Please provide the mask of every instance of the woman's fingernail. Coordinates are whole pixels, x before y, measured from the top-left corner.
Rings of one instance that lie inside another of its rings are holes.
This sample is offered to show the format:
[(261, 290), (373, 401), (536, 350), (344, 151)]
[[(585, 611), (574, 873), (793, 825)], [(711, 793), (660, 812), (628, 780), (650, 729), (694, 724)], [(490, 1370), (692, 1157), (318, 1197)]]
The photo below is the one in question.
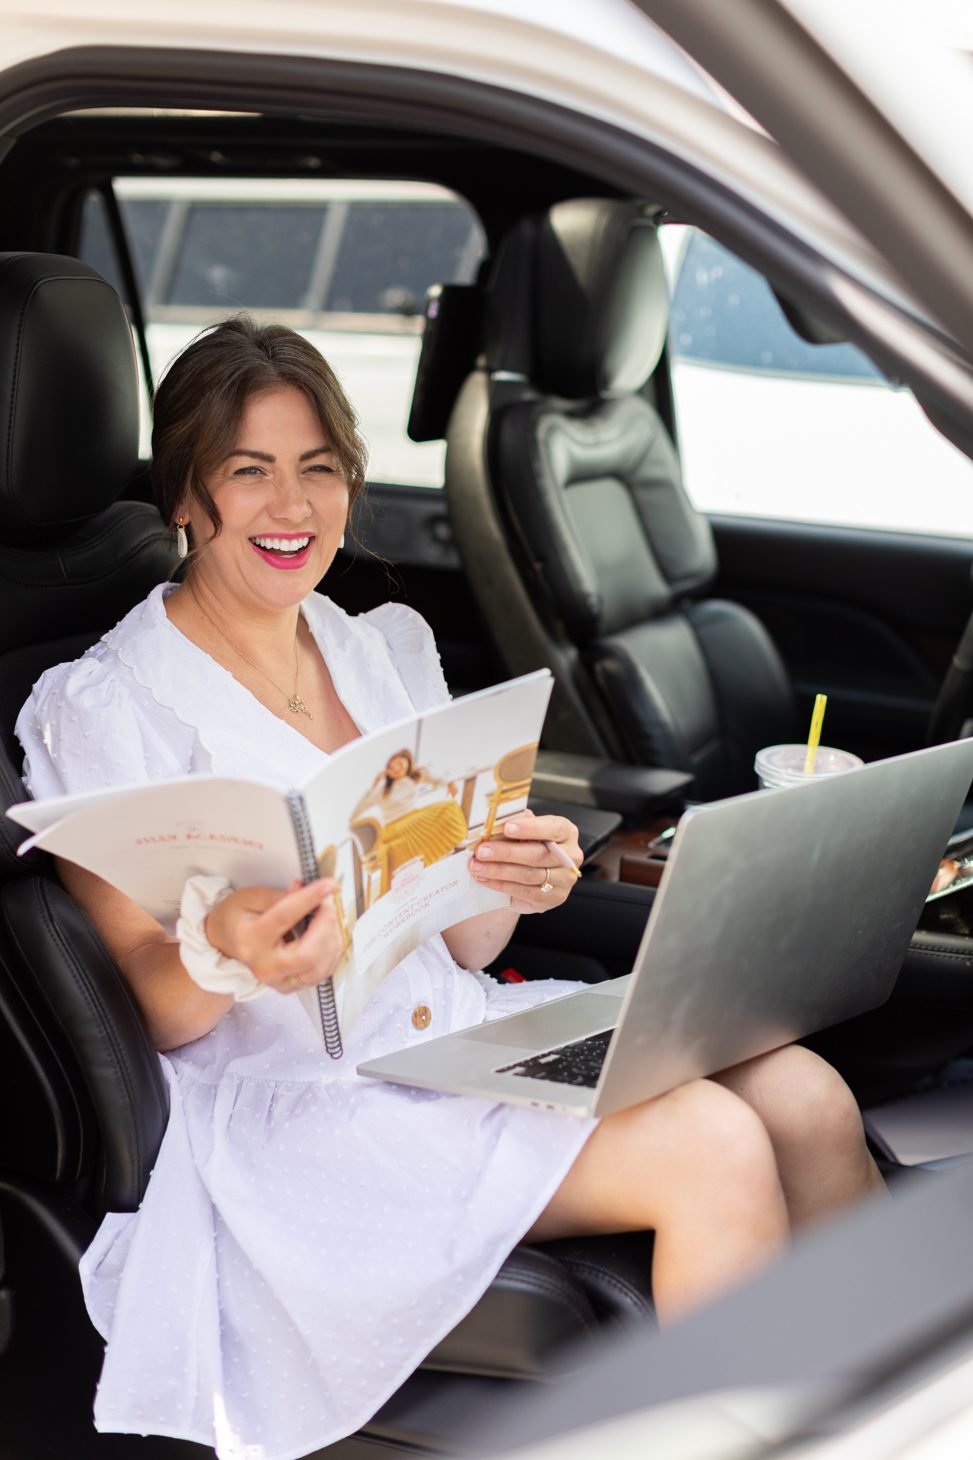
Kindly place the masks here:
[(521, 832), (521, 827), (519, 823), (515, 822), (507, 822), (504, 827), (505, 831), (514, 834)]
[(492, 847), (485, 845), (481, 845), (477, 851), (477, 857), (487, 859), (493, 858), (495, 854)]

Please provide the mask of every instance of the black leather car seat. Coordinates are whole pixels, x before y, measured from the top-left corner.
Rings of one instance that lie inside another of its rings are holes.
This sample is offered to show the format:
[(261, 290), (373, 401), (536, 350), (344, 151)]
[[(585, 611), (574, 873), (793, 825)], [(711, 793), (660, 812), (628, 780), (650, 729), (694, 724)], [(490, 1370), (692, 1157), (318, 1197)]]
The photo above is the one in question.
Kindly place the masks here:
[(518, 674), (548, 664), (557, 680), (544, 741), (550, 748), (693, 772), (697, 800), (753, 789), (753, 754), (761, 745), (798, 738), (795, 700), (781, 660), (759, 620), (738, 604), (706, 596), (718, 569), (710, 526), (685, 493), (674, 443), (643, 388), (662, 358), (667, 328), (667, 293), (662, 254), (654, 221), (643, 204), (580, 198), (555, 204), (546, 214), (520, 222), (502, 245), (485, 297), (481, 356), (460, 390), (448, 425), (445, 484), (449, 516), (471, 586), (508, 671)]
[[(24, 832), (0, 816), (0, 1318), (0, 1411), (5, 1441), (20, 1453), (181, 1455), (210, 1453), (179, 1441), (98, 1438), (89, 1418), (101, 1344), (84, 1315), (76, 1266), (105, 1211), (137, 1208), (168, 1120), (166, 1087), (137, 1006), (92, 925), (38, 854), (15, 855)], [(93, 270), (69, 258), (0, 253), (0, 791), (5, 806), (24, 798), (14, 720), (35, 679), (47, 666), (78, 655), (174, 568), (173, 548), (154, 507), (120, 500), (137, 466), (138, 406), (134, 357), (128, 324), (117, 296)], [(368, 1427), (369, 1454), (401, 1453), (401, 1447), (457, 1447), (470, 1406), (504, 1382), (545, 1373), (564, 1344), (595, 1332), (601, 1320), (648, 1314), (648, 1238), (516, 1248), (484, 1298)]]

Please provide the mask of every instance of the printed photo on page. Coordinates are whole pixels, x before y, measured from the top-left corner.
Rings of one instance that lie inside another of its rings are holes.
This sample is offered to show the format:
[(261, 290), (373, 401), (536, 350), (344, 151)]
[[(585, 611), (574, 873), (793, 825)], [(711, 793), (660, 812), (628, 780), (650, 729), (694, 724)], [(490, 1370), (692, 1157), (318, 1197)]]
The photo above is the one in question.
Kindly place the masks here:
[(506, 905), (507, 897), (478, 886), (469, 869), (470, 852), (479, 840), (500, 834), (503, 822), (525, 808), (538, 747), (539, 732), (550, 691), (550, 679), (546, 675), (521, 681), (505, 695), (487, 692), (452, 702), (446, 714), (438, 712), (371, 734), (344, 752), (340, 785), (321, 778), (305, 788), (304, 799), (319, 872), (339, 881), (336, 905), (347, 952), (334, 980), (340, 1025), (347, 1030), (380, 981), (411, 949), (451, 924), (481, 911)]

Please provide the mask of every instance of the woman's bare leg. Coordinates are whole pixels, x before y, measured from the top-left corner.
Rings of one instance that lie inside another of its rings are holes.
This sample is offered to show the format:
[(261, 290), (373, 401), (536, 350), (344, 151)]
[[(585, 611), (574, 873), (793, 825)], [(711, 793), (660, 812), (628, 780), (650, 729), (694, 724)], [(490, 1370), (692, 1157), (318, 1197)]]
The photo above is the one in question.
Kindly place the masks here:
[(867, 1149), (860, 1113), (850, 1090), (835, 1070), (814, 1053), (800, 1046), (788, 1046), (734, 1067), (713, 1078), (743, 1099), (757, 1113), (770, 1136), (792, 1227), (797, 1228), (869, 1195), (885, 1191), (884, 1183)]
[(669, 1319), (718, 1295), (782, 1251), (789, 1231), (787, 1210), (769, 1135), (752, 1107), (722, 1086), (702, 1079), (601, 1121), (552, 1200), (527, 1237), (531, 1240), (651, 1228), (656, 1232), (653, 1262), (653, 1295), (661, 1320)]

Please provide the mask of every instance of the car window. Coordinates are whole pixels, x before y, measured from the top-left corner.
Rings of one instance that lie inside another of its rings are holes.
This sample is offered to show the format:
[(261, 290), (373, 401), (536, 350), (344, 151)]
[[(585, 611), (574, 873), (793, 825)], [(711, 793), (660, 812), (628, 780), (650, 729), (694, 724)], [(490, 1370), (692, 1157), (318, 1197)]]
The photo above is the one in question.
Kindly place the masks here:
[(702, 511), (861, 527), (973, 536), (973, 470), (969, 461), (931, 426), (910, 392), (888, 381), (862, 352), (849, 344), (813, 345), (796, 335), (763, 277), (701, 231), (684, 225), (666, 225), (660, 230), (670, 284), (670, 353), (678, 434), (687, 490)]
[(196, 202), (187, 208), (169, 276), (157, 292), (160, 302), (217, 308), (221, 313), (229, 309), (297, 309), (306, 304), (311, 272), (328, 212), (326, 206)]
[(701, 231), (690, 229), (677, 271), (670, 306), (671, 342), (680, 359), (704, 361), (737, 369), (836, 378), (880, 378), (878, 370), (860, 350), (849, 344), (815, 345), (801, 339), (791, 328), (763, 277)]
[[(405, 431), (417, 367), (426, 292), (434, 284), (471, 282), (486, 246), (479, 220), (463, 199), (438, 186), (392, 182), (329, 182), (181, 179), (169, 181), (117, 178), (114, 187), (135, 261), (154, 376), (157, 381), (169, 361), (202, 327), (241, 309), (291, 325), (310, 338), (335, 368), (358, 414), (369, 447), (370, 479), (427, 486), (442, 485), (444, 444), (409, 442)], [(85, 203), (79, 252), (123, 293), (103, 196), (92, 192)], [(148, 412), (143, 421), (143, 454), (148, 454)]]
[[(168, 212), (168, 204), (157, 200), (135, 200), (126, 206), (124, 216), (137, 280), (144, 296), (152, 281), (164, 221)], [(94, 267), (115, 287), (124, 294), (114, 243), (110, 233), (106, 204), (102, 195), (94, 192), (89, 195), (83, 210), (81, 240), (79, 251), (82, 258)]]
[(333, 312), (415, 315), (422, 312), (429, 285), (442, 282), (466, 282), (471, 279), (483, 247), (478, 231), (472, 231), (467, 211), (453, 203), (419, 205), (407, 203), (350, 204), (324, 306)]
[[(97, 270), (118, 293), (128, 308), (128, 291), (124, 283), (115, 242), (111, 231), (105, 199), (101, 193), (93, 191), (85, 198), (78, 249), (79, 256)], [(164, 206), (153, 204), (135, 211), (125, 221), (133, 264), (140, 291), (144, 295), (151, 276), (158, 232), (164, 217)], [(135, 350), (139, 385), (140, 431), (139, 452), (143, 459), (149, 455), (151, 435), (151, 402), (140, 350)]]

